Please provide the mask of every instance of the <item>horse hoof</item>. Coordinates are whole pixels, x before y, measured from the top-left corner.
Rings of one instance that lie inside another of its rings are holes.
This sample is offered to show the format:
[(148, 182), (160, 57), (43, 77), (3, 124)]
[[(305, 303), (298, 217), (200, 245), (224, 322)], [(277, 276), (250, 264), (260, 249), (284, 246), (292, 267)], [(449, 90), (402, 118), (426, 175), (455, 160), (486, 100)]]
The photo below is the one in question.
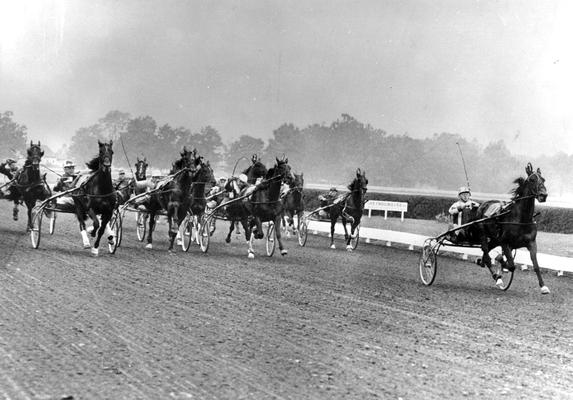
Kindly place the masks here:
[(254, 253), (253, 252), (249, 252), (248, 254), (248, 258), (250, 259), (254, 259), (255, 257)]
[(90, 249), (91, 247), (92, 246), (88, 243), (84, 243), (83, 246), (84, 249)]
[(330, 247), (332, 249), (336, 249), (336, 247), (333, 243)]
[(284, 256), (288, 254), (288, 251), (286, 249), (282, 249), (284, 250), (281, 250), (281, 255)]
[(346, 249), (348, 252), (352, 252), (353, 250), (352, 246), (351, 245), (347, 245)]
[(99, 253), (99, 249), (97, 248), (92, 248), (91, 251), (92, 256), (97, 257)]
[(496, 281), (496, 287), (497, 285), (500, 289), (501, 288), (505, 285), (504, 284), (501, 278), (498, 278)]
[(550, 292), (549, 288), (547, 286), (543, 286), (542, 288), (541, 286), (541, 293), (544, 294), (549, 294)]
[(231, 241), (231, 239), (230, 238), (226, 238), (225, 241), (226, 243), (230, 243)]
[(176, 243), (179, 247), (182, 243), (182, 240), (181, 239), (177, 239), (177, 243)]
[(152, 249), (152, 245), (153, 244), (149, 243), (144, 247), (147, 249)]

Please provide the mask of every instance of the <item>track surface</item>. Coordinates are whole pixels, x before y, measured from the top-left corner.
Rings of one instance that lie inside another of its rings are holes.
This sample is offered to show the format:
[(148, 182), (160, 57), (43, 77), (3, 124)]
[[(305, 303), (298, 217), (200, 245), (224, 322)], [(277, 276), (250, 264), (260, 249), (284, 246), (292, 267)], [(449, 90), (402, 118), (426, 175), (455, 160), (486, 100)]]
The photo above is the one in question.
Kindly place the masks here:
[(148, 251), (136, 240), (134, 215), (127, 214), (122, 245), (114, 256), (102, 248), (97, 259), (81, 248), (81, 241), (73, 215), (59, 215), (54, 236), (43, 233), (39, 250), (32, 249), (22, 221), (11, 221), (11, 206), (3, 201), (0, 216), (0, 399), (269, 399), (457, 399), (461, 398), (500, 399), (573, 399), (573, 283), (570, 277), (560, 278), (545, 273), (552, 294), (541, 296), (533, 273), (518, 271), (509, 292), (498, 291), (486, 271), (468, 262), (440, 257), (437, 281), (430, 288), (420, 284), (417, 269), (418, 253), (362, 243), (354, 253), (346, 252), (340, 239), (336, 250), (329, 249), (327, 236), (310, 236), (306, 247), (300, 249), (293, 238), (287, 239), (288, 256), (264, 256), (264, 241), (257, 242), (258, 257), (249, 261), (243, 238), (233, 234), (233, 244), (224, 244), (222, 231), (229, 225), (220, 222), (207, 255), (196, 246), (185, 252), (167, 253), (166, 224), (158, 224), (154, 250)]

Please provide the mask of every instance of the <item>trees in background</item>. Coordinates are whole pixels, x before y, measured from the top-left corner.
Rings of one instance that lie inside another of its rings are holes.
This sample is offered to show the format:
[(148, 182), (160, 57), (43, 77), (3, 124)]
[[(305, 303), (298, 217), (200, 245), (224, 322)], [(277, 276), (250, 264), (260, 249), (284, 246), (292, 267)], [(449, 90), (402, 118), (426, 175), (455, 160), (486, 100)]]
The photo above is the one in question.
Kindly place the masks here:
[[(257, 153), (269, 167), (277, 157), (287, 156), (294, 172), (304, 172), (306, 182), (321, 183), (345, 186), (351, 181), (357, 168), (365, 169), (371, 185), (428, 189), (453, 190), (466, 183), (466, 173), (460, 152), (462, 152), (472, 190), (491, 193), (507, 193), (513, 186), (513, 179), (523, 175), (526, 162), (532, 162), (536, 169), (539, 165), (546, 176), (552, 176), (548, 181), (549, 191), (553, 182), (558, 187), (567, 186), (573, 170), (573, 157), (561, 153), (551, 157), (525, 157), (512, 155), (503, 140), (494, 141), (484, 147), (474, 140), (470, 142), (458, 134), (443, 132), (424, 139), (414, 139), (406, 134), (394, 135), (360, 122), (350, 115), (344, 114), (330, 124), (314, 124), (301, 128), (287, 122), (274, 130), (267, 144), (261, 139), (244, 134), (226, 146), (216, 128), (207, 125), (195, 133), (184, 127), (175, 128), (167, 124), (159, 126), (151, 116), (132, 117), (127, 113), (112, 110), (92, 126), (78, 129), (69, 148), (69, 155), (78, 162), (87, 160), (94, 155), (97, 139), (114, 139), (114, 165), (126, 167), (127, 163), (122, 144), (131, 163), (138, 157), (146, 157), (152, 168), (168, 169), (184, 146), (195, 149), (211, 163), (216, 173), (233, 174), (237, 174), (248, 166), (252, 155)], [(25, 147), (25, 127), (20, 127), (20, 138), (24, 134), (19, 148)], [(10, 120), (11, 114), (2, 117)]]
[[(1, 140), (0, 153), (0, 159), (21, 157), (25, 154), (27, 138), (27, 127), (18, 123), (13, 119), (13, 112), (9, 111), (6, 111), (0, 114), (0, 136)], [(33, 140), (36, 142), (39, 140)]]

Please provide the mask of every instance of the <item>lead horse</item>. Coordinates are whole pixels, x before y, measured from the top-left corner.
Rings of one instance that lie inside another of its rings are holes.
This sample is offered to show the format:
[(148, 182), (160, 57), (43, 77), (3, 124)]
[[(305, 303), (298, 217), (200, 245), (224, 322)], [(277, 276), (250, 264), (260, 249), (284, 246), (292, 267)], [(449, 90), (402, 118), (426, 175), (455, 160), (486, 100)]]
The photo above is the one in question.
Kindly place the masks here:
[(516, 268), (513, 257), (513, 250), (525, 247), (529, 252), (542, 294), (550, 293), (549, 288), (544, 284), (537, 258), (537, 226), (534, 220), (535, 200), (545, 202), (547, 198), (547, 192), (544, 179), (539, 168), (535, 171), (529, 162), (525, 169), (527, 178), (519, 177), (514, 182), (517, 186), (513, 191), (513, 195), (510, 202), (506, 203), (496, 200), (487, 201), (481, 204), (474, 215), (476, 220), (485, 220), (469, 226), (470, 239), (481, 246), (483, 253), (481, 265), (487, 266), (498, 286), (503, 283), (492, 267), (491, 258), (488, 253), (497, 246), (501, 247), (505, 260), (501, 257), (496, 258), (504, 267), (512, 271)]
[[(330, 248), (335, 249), (334, 238), (334, 234), (336, 222), (340, 217), (345, 232), (346, 248), (348, 251), (352, 251), (351, 239), (355, 236), (355, 231), (360, 223), (364, 208), (365, 200), (365, 195), (367, 190), (368, 180), (366, 177), (365, 172), (358, 168), (354, 180), (347, 186), (350, 192), (345, 195), (339, 201), (335, 201), (331, 206), (329, 211), (331, 224), (330, 236), (331, 240)], [(349, 235), (346, 226), (347, 222), (351, 222), (351, 230)]]
[(6, 197), (14, 201), (14, 216), (17, 220), (17, 207), (20, 201), (23, 201), (27, 208), (27, 230), (32, 229), (32, 211), (35, 205), (38, 200), (45, 200), (51, 196), (51, 191), (45, 180), (45, 175), (40, 174), (40, 167), (41, 159), (44, 153), (39, 142), (36, 144), (30, 141), (30, 146), (27, 150), (27, 158), (21, 171), (18, 172), (10, 188), (10, 196)]
[[(93, 229), (91, 232), (91, 236), (96, 238), (91, 251), (92, 255), (97, 256), (99, 252), (99, 246), (101, 238), (106, 230), (108, 231), (108, 240), (111, 245), (115, 239), (108, 225), (116, 206), (117, 198), (111, 175), (111, 169), (113, 154), (113, 141), (105, 142), (98, 141), (98, 155), (86, 164), (92, 173), (84, 177), (80, 177), (78, 183), (78, 189), (72, 193), (75, 206), (75, 213), (78, 220), (84, 245), (84, 248), (90, 248), (90, 243), (87, 234), (85, 220), (87, 214), (93, 222)], [(97, 217), (101, 215), (101, 222)]]

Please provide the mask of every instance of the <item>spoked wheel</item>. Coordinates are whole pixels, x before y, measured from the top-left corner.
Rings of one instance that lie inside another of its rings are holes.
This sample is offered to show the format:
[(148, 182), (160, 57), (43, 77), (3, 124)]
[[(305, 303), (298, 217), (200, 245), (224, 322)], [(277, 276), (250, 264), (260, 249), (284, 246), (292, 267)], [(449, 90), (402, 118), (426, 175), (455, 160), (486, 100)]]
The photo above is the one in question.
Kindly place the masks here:
[(354, 237), (351, 236), (350, 243), (352, 250), (354, 250), (357, 248), (359, 240), (360, 225), (359, 224), (356, 228)]
[(49, 220), (49, 234), (52, 235), (55, 231), (56, 216), (56, 212), (54, 211), (49, 211), (45, 212), (46, 216)]
[(32, 223), (32, 229), (30, 230), (31, 242), (34, 249), (36, 249), (39, 247), (41, 235), (41, 228), (42, 218), (44, 213), (43, 210), (42, 210), (35, 212), (35, 215), (33, 216)]
[(122, 221), (121, 214), (118, 209), (115, 209), (109, 222), (109, 226), (113, 234), (113, 238), (110, 240), (108, 237), (108, 248), (110, 254), (114, 254), (120, 245), (122, 237)]
[(276, 245), (276, 236), (275, 227), (274, 223), (270, 222), (268, 224), (266, 239), (266, 252), (267, 256), (271, 257), (274, 253)]
[(498, 279), (496, 281), (496, 286), (500, 289), (504, 291), (508, 290), (513, 280), (514, 272), (506, 268), (504, 268), (500, 265), (498, 265), (496, 273), (498, 275)]
[(205, 254), (208, 250), (210, 241), (210, 237), (211, 219), (203, 217), (201, 220), (199, 231), (199, 236), (198, 234), (200, 248)]
[(301, 247), (304, 247), (307, 241), (308, 229), (308, 223), (305, 217), (300, 222), (297, 234), (298, 238), (298, 242)]
[(421, 254), (419, 260), (419, 266), (420, 276), (423, 283), (427, 286), (431, 285), (434, 281), (437, 271), (437, 260), (436, 253), (430, 242), (426, 241), (423, 246)]
[(137, 211), (137, 217), (136, 226), (137, 236), (139, 241), (143, 241), (145, 238), (146, 231), (147, 213), (142, 211)]
[[(194, 236), (193, 230), (195, 225), (193, 217), (187, 216), (187, 217), (182, 225), (181, 234), (181, 245), (183, 250), (187, 253), (191, 246)], [(196, 232), (197, 234), (197, 229)]]

